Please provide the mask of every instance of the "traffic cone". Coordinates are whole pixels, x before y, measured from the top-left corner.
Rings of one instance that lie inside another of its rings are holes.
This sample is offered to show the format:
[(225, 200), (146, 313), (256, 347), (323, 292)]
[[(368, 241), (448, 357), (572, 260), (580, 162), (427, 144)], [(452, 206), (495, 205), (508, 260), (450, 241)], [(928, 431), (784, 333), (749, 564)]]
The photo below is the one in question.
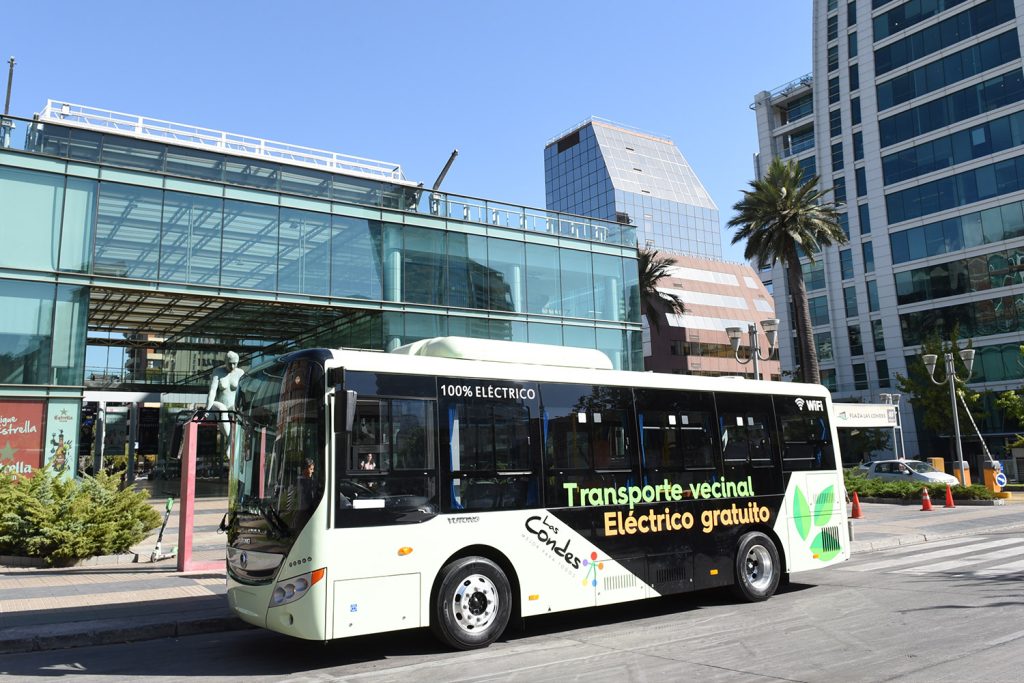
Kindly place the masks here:
[(855, 490), (853, 493), (851, 519), (859, 519), (863, 518), (863, 516), (857, 492)]
[(922, 506), (921, 511), (931, 511), (933, 509), (928, 490), (927, 488), (922, 488)]
[(947, 484), (945, 502), (945, 506), (943, 507), (950, 508), (955, 508), (955, 506), (952, 495), (950, 486), (951, 485)]

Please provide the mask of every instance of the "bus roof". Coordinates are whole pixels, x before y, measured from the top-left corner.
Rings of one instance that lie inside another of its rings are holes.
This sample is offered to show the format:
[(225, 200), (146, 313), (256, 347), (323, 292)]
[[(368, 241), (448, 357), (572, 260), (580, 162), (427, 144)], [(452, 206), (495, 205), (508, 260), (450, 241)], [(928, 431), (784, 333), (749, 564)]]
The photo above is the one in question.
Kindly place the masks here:
[(613, 366), (608, 356), (599, 350), (531, 343), (449, 336), (426, 339), (396, 348), (391, 353), (398, 354), (505, 363), (612, 370)]
[(753, 380), (731, 377), (717, 377), (562, 366), (541, 363), (541, 354), (555, 348), (559, 354), (582, 352), (587, 350), (517, 342), (492, 342), (493, 345), (507, 343), (532, 349), (529, 362), (509, 358), (480, 360), (416, 354), (412, 349), (403, 346), (399, 352), (383, 353), (373, 351), (341, 350), (332, 351), (337, 364), (349, 370), (396, 374), (431, 375), (514, 381), (527, 381), (638, 387), (682, 390), (826, 397), (831, 402), (830, 392), (822, 385), (790, 382)]

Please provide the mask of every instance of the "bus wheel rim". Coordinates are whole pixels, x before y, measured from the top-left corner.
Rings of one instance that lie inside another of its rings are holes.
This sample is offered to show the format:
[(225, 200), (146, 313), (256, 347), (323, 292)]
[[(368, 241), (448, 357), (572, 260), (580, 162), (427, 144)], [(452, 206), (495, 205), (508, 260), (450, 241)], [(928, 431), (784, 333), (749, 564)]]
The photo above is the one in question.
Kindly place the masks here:
[(463, 631), (470, 634), (477, 634), (485, 631), (496, 619), (498, 608), (498, 594), (494, 583), (487, 577), (481, 574), (472, 574), (462, 579), (456, 588), (451, 600), (452, 615), (454, 622)]
[(744, 564), (744, 569), (746, 580), (751, 587), (759, 592), (767, 590), (771, 583), (774, 571), (773, 561), (767, 549), (760, 545), (756, 545), (748, 551)]

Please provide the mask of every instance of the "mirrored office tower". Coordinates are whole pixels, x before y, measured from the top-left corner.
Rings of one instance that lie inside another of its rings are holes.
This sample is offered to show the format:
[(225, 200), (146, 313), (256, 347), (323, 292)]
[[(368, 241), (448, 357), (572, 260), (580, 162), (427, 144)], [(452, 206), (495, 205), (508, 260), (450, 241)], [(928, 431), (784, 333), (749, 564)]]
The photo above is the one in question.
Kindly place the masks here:
[(548, 142), (545, 148), (546, 205), (549, 210), (562, 211), (623, 222), (636, 226), (639, 244), (661, 250), (717, 259), (721, 259), (721, 233), (718, 208), (691, 167), (671, 139), (646, 133), (596, 118), (590, 118)]

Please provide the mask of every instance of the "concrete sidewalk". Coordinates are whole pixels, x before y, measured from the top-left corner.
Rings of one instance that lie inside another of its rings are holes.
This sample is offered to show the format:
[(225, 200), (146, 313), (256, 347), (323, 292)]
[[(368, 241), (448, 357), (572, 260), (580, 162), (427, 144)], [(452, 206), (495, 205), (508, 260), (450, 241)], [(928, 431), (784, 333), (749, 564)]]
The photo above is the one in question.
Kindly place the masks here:
[[(0, 654), (147, 640), (247, 628), (226, 606), (224, 572), (182, 575), (175, 571), (175, 560), (148, 563), (156, 534), (135, 549), (141, 554), (141, 563), (59, 569), (0, 569)], [(853, 520), (854, 554), (947, 538), (1024, 528), (1024, 504), (1016, 502), (1001, 506), (944, 508), (938, 505), (932, 512), (922, 512), (919, 505), (862, 504), (864, 519)], [(222, 500), (197, 501), (195, 548), (200, 559), (224, 558), (224, 537), (215, 531), (225, 506)], [(165, 547), (177, 543), (176, 519), (165, 534)]]

